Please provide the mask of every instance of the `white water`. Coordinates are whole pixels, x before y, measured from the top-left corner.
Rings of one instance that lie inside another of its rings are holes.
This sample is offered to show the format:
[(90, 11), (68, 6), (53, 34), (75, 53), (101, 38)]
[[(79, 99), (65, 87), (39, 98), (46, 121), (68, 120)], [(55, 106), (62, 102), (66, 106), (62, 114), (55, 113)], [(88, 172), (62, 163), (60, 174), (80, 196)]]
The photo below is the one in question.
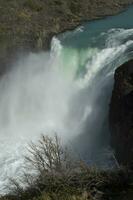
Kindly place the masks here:
[[(0, 169), (0, 193), (4, 193), (4, 187), (8, 182), (8, 177), (15, 177), (19, 176), (22, 170), (21, 168), (23, 164), (23, 156), (25, 153), (25, 147), (30, 140), (36, 141), (42, 133), (51, 135), (56, 132), (62, 138), (64, 142), (71, 142), (75, 145), (77, 139), (77, 143), (76, 147), (78, 152), (82, 152), (95, 151), (99, 142), (100, 135), (103, 131), (103, 127), (107, 119), (108, 108), (113, 82), (113, 76), (115, 68), (125, 61), (129, 59), (129, 52), (132, 56), (133, 44), (133, 40), (129, 39), (132, 34), (133, 36), (133, 29), (128, 30), (120, 29), (114, 29), (100, 35), (105, 35), (105, 44), (103, 48), (90, 48), (78, 50), (62, 46), (60, 41), (56, 38), (53, 38), (51, 52), (49, 53), (30, 54), (26, 57), (19, 60), (10, 71), (1, 78), (0, 83)], [(88, 153), (86, 158), (91, 160), (90, 154)]]

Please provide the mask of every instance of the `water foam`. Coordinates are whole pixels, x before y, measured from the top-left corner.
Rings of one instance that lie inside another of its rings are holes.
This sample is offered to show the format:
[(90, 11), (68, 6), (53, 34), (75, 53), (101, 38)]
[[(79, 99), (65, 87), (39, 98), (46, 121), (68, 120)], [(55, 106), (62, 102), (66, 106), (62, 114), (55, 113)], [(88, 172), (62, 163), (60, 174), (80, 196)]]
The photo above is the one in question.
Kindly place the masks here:
[[(54, 37), (51, 44), (51, 52), (35, 54), (31, 53), (25, 58), (21, 59), (15, 64), (13, 69), (3, 76), (0, 81), (0, 92), (1, 96), (0, 103), (0, 128), (1, 140), (0, 145), (1, 149), (0, 156), (0, 193), (3, 193), (4, 189), (4, 185), (8, 183), (8, 177), (18, 177), (21, 172), (21, 167), (23, 164), (23, 154), (25, 154), (25, 145), (31, 140), (37, 140), (41, 133), (50, 134), (57, 132), (64, 141), (65, 142), (70, 141), (74, 144), (77, 138), (82, 138), (77, 144), (78, 150), (88, 151), (96, 149), (96, 141), (100, 139), (100, 135), (103, 131), (103, 127), (107, 119), (108, 108), (113, 82), (114, 69), (127, 59), (127, 54), (132, 52), (133, 42), (131, 38), (133, 34), (133, 29), (128, 30), (120, 29), (115, 29), (103, 34), (105, 38), (105, 43), (104, 48), (96, 48), (88, 47), (88, 49), (75, 49), (62, 46), (61, 41)], [(88, 153), (86, 158), (91, 160)], [(96, 126), (94, 130), (94, 125)]]

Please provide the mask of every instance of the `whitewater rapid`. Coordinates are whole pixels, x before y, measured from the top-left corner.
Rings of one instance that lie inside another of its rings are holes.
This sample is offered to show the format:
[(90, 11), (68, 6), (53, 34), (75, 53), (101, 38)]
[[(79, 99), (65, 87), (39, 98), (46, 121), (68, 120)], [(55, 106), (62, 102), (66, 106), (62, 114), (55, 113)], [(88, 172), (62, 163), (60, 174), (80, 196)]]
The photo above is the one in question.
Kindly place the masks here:
[[(0, 193), (3, 193), (9, 177), (19, 177), (22, 171), (22, 167), (24, 163), (24, 156), (26, 153), (26, 146), (31, 141), (37, 141), (41, 134), (53, 135), (55, 132), (60, 136), (64, 143), (71, 143), (77, 151), (82, 156), (86, 155), (84, 159), (89, 163), (97, 163), (96, 152), (103, 152), (109, 144), (109, 136), (107, 120), (109, 105), (113, 83), (113, 77), (115, 69), (121, 64), (132, 57), (133, 53), (133, 29), (110, 29), (109, 31), (101, 32), (99, 37), (93, 38), (98, 44), (99, 38), (103, 41), (101, 46), (89, 46), (84, 49), (77, 49), (63, 45), (61, 40), (55, 37), (52, 39), (50, 52), (43, 52), (36, 54), (30, 53), (25, 57), (18, 60), (14, 65), (14, 67), (3, 76), (0, 81), (0, 163)], [(82, 27), (76, 31), (84, 31)]]

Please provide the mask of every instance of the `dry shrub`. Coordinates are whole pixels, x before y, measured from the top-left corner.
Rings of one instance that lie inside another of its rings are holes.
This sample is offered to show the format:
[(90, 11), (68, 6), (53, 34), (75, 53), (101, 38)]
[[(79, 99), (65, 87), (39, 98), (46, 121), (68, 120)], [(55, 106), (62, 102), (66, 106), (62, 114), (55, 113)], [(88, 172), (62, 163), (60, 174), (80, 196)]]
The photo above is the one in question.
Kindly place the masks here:
[(100, 170), (94, 167), (90, 167), (83, 162), (79, 160), (73, 158), (72, 153), (68, 149), (63, 147), (60, 140), (56, 134), (55, 137), (50, 137), (42, 135), (40, 139), (37, 144), (31, 143), (28, 148), (29, 154), (25, 158), (26, 164), (26, 171), (20, 181), (17, 181), (11, 178), (11, 189), (10, 200), (32, 200), (30, 199), (39, 200), (73, 200), (88, 199), (93, 200), (93, 198), (99, 200), (103, 198), (104, 194), (109, 195), (109, 196), (113, 193), (119, 192), (128, 187), (132, 182), (130, 178), (132, 174), (124, 169), (120, 169), (113, 171), (108, 171)]
[(24, 7), (31, 9), (33, 11), (34, 11), (38, 12), (42, 10), (43, 8), (41, 4), (42, 3), (37, 0), (25, 0), (24, 3)]
[[(75, 192), (75, 184), (77, 181), (79, 176), (78, 176), (81, 167), (79, 162), (72, 157), (72, 153), (67, 150), (69, 149), (63, 147), (60, 140), (58, 136), (56, 135), (53, 137), (46, 136), (42, 135), (40, 140), (39, 140), (37, 144), (36, 144), (32, 142), (28, 147), (28, 154), (25, 158), (25, 171), (19, 181), (12, 179), (10, 179), (10, 188), (11, 194), (15, 195), (20, 197), (20, 199), (29, 198), (31, 194), (34, 196), (41, 194), (42, 191), (53, 192), (58, 193), (58, 191), (66, 192), (71, 193)], [(70, 186), (71, 184), (72, 188)]]
[(31, 19), (31, 14), (25, 9), (21, 10), (20, 9), (17, 13), (17, 16), (19, 20), (28, 21), (32, 20)]

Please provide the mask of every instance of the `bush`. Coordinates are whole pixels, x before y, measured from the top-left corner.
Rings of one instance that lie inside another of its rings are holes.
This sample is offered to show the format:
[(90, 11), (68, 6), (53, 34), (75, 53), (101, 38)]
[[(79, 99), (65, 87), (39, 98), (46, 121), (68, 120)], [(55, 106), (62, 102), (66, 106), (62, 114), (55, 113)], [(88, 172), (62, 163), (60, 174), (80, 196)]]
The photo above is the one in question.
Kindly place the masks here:
[[(74, 159), (71, 155), (67, 148), (63, 148), (60, 140), (56, 134), (53, 138), (46, 136), (42, 135), (40, 139), (37, 144), (31, 143), (28, 148), (29, 154), (25, 157), (26, 165), (26, 171), (20, 179), (20, 181), (10, 179), (10, 194), (6, 200), (86, 200), (88, 199), (93, 200), (92, 196), (93, 197), (98, 200), (103, 199), (103, 196), (112, 194), (113, 192), (117, 193), (124, 190), (129, 187), (132, 182), (131, 178), (132, 176), (132, 172), (120, 168), (114, 171), (108, 171), (100, 170), (96, 168), (92, 167), (88, 167), (85, 163), (79, 160)], [(5, 199), (0, 199), (1, 200)]]
[(34, 168), (38, 173), (42, 173), (44, 174), (46, 173), (50, 175), (60, 174), (64, 174), (68, 169), (70, 173), (70, 171), (73, 170), (74, 165), (74, 161), (72, 161), (72, 157), (70, 156), (70, 152), (66, 149), (68, 148), (63, 148), (63, 147), (60, 140), (56, 134), (54, 137), (50, 137), (42, 135), (40, 140), (39, 140), (37, 144), (32, 143), (30, 144), (28, 149), (29, 153), (29, 155), (25, 157), (25, 158), (27, 165), (28, 166)]
[(39, 0), (25, 0), (24, 5), (24, 7), (26, 7), (34, 11), (37, 11), (38, 12), (42, 10), (44, 8), (42, 7), (40, 2), (37, 1)]
[[(37, 144), (31, 143), (28, 148), (29, 153), (25, 158), (26, 167), (25, 165), (26, 173), (24, 173), (22, 178), (18, 181), (13, 179), (10, 179), (10, 187), (11, 195), (19, 196), (21, 198), (19, 199), (31, 198), (30, 195), (37, 196), (43, 191), (50, 192), (66, 191), (66, 190), (70, 192), (71, 193), (75, 192), (75, 181), (77, 181), (77, 174), (79, 173), (80, 169), (80, 162), (78, 162), (71, 157), (69, 151), (61, 145), (60, 139), (59, 139), (56, 134), (54, 138), (42, 135), (40, 140), (39, 140)], [(72, 188), (68, 186), (71, 184)]]
[(31, 16), (29, 12), (25, 9), (22, 10), (18, 12), (17, 11), (17, 15), (18, 19), (25, 21), (30, 21), (31, 20)]

